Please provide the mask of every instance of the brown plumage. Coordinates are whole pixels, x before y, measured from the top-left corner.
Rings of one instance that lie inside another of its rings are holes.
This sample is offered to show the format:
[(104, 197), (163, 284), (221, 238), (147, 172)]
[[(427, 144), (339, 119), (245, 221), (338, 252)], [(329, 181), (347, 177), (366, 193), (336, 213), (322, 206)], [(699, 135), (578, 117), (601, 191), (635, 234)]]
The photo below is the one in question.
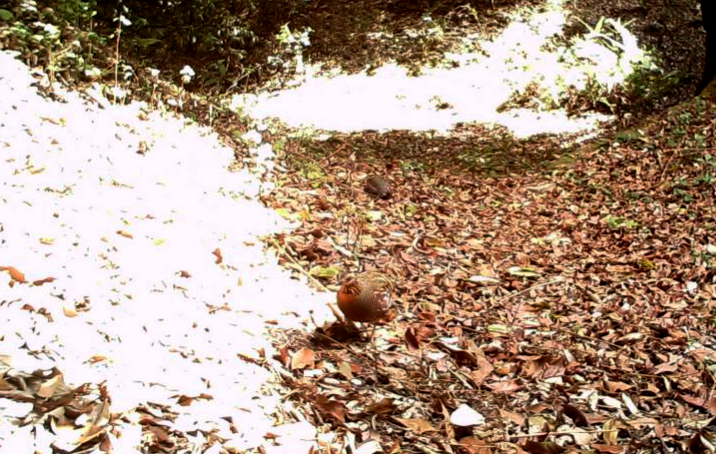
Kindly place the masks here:
[(368, 177), (365, 181), (364, 190), (368, 193), (374, 196), (382, 199), (386, 199), (390, 197), (391, 193), (391, 188), (390, 181), (383, 177), (373, 175)]
[(393, 284), (383, 275), (375, 270), (348, 277), (344, 280), (337, 296), (338, 307), (347, 319), (352, 321), (373, 323), (386, 320), (389, 316), (393, 300), (391, 294)]

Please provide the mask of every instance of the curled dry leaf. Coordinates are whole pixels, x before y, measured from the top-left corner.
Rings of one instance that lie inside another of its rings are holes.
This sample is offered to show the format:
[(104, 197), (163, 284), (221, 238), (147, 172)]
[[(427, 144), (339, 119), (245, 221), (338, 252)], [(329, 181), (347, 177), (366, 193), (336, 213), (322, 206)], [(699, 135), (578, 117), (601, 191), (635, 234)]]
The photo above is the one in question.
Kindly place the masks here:
[(406, 329), (405, 336), (405, 341), (408, 348), (412, 351), (419, 350), (420, 346), (420, 342), (415, 333), (414, 328), (410, 327)]
[(563, 407), (564, 414), (570, 418), (574, 423), (578, 427), (585, 427), (589, 426), (589, 422), (583, 412), (578, 408), (570, 404), (565, 404)]
[(63, 312), (66, 317), (71, 318), (77, 316), (77, 311), (72, 306), (68, 305), (64, 305), (63, 308)]
[(223, 257), (221, 252), (219, 248), (216, 248), (212, 253), (216, 258), (215, 264), (221, 264), (223, 261)]
[(10, 266), (1, 266), (0, 271), (7, 271), (13, 281), (21, 283), (26, 283), (25, 276), (24, 274), (14, 267)]

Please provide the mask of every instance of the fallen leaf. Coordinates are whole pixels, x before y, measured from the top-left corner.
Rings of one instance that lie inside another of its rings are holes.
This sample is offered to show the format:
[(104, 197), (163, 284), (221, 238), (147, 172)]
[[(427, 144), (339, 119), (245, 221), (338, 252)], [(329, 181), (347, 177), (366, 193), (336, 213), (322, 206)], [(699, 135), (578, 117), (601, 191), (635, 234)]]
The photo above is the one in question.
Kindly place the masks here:
[(317, 395), (315, 403), (319, 410), (325, 415), (330, 416), (343, 423), (345, 422), (345, 407), (341, 402), (334, 400), (329, 399), (323, 395)]
[(385, 414), (392, 413), (396, 408), (394, 404), (394, 400), (390, 398), (383, 398), (378, 402), (371, 404), (366, 408), (366, 412), (372, 414)]
[(78, 315), (77, 314), (76, 310), (72, 307), (64, 304), (63, 308), (63, 312), (66, 317), (71, 318), (72, 318)]
[(489, 383), (487, 386), (496, 392), (499, 392), (507, 394), (520, 390), (522, 386), (518, 384), (513, 380), (512, 381)]
[(486, 276), (476, 275), (472, 275), (468, 280), (468, 282), (480, 284), (491, 285), (495, 285), (500, 283), (500, 280), (492, 277)]
[(616, 445), (618, 439), (618, 435), (617, 422), (615, 419), (608, 419), (603, 425), (603, 436), (604, 442), (610, 445)]
[(606, 381), (605, 383), (605, 387), (607, 391), (614, 392), (618, 392), (628, 390), (632, 388), (633, 388), (633, 386), (625, 383), (619, 382)]
[(56, 279), (53, 277), (49, 277), (33, 281), (32, 285), (33, 284), (35, 286), (41, 286), (45, 284), (46, 283), (50, 283), (55, 281)]
[(507, 271), (510, 275), (521, 277), (536, 278), (540, 276), (540, 273), (532, 267), (528, 267), (512, 266)]
[(492, 450), (485, 442), (478, 438), (473, 436), (468, 436), (470, 437), (465, 437), (459, 440), (459, 446), (466, 449), (469, 454), (492, 454)]
[(523, 446), (519, 446), (524, 450), (534, 454), (557, 454), (563, 452), (565, 449), (553, 442), (542, 442), (526, 441)]
[(450, 421), (454, 426), (466, 427), (480, 425), (485, 422), (485, 417), (466, 404), (461, 404), (450, 416)]
[(570, 404), (565, 404), (563, 407), (564, 414), (570, 418), (571, 418), (574, 423), (577, 427), (585, 427), (589, 426), (589, 422), (583, 412), (578, 408)]
[(343, 361), (339, 365), (338, 370), (340, 374), (344, 376), (347, 380), (351, 380), (354, 377), (351, 366), (348, 362)]
[(129, 239), (133, 239), (133, 238), (132, 234), (122, 230), (118, 230), (116, 233), (121, 236)]
[(414, 329), (411, 327), (407, 327), (405, 334), (405, 341), (407, 346), (409, 350), (414, 351), (420, 349), (420, 342), (416, 335)]
[(296, 352), (291, 356), (291, 369), (294, 370), (308, 368), (312, 369), (315, 365), (315, 352), (312, 350), (306, 348), (302, 348)]
[(593, 445), (593, 447), (596, 451), (611, 454), (618, 454), (624, 452), (625, 448), (626, 447), (614, 445), (600, 445), (596, 444), (598, 445)]
[(9, 274), (11, 279), (14, 281), (21, 283), (26, 283), (25, 276), (24, 274), (14, 267), (10, 266), (2, 266), (1, 268), (0, 266), (0, 271), (7, 271)]
[(334, 277), (341, 273), (339, 268), (333, 267), (325, 267), (317, 266), (312, 268), (309, 272), (311, 276), (329, 279)]
[(421, 434), (427, 432), (435, 431), (435, 428), (431, 425), (429, 421), (419, 418), (410, 419), (398, 418), (394, 418), (399, 422), (409, 429), (417, 434)]

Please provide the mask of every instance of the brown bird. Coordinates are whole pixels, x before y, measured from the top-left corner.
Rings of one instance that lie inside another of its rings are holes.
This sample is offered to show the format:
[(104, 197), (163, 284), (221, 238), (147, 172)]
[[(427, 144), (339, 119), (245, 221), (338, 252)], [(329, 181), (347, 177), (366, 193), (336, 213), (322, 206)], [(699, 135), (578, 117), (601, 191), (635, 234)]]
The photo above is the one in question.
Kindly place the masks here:
[(378, 271), (374, 270), (354, 275), (347, 276), (337, 294), (337, 304), (346, 319), (356, 322), (374, 323), (390, 319), (393, 300), (391, 293), (393, 286), (389, 279)]
[(390, 197), (391, 193), (391, 188), (390, 181), (383, 177), (373, 175), (368, 177), (365, 181), (364, 190), (369, 194), (382, 199), (386, 199)]

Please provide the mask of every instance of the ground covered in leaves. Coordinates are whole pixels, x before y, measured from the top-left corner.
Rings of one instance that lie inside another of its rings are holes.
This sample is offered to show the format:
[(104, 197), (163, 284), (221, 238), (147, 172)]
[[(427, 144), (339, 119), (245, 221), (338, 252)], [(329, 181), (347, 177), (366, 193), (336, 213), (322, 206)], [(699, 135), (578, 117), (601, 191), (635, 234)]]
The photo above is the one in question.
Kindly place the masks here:
[[(281, 350), (287, 384), (297, 392), (291, 397), (307, 405), (319, 426), (344, 431), (368, 452), (380, 444), (386, 452), (583, 452), (707, 452), (712, 439), (710, 421), (716, 414), (713, 371), (716, 360), (714, 329), (716, 294), (716, 223), (714, 216), (716, 105), (699, 99), (652, 119), (646, 126), (574, 148), (570, 160), (553, 156), (557, 139), (534, 140), (528, 147), (550, 171), (540, 173), (516, 145), (491, 153), (490, 159), (511, 163), (506, 172), (466, 167), (457, 159), (465, 142), (390, 134), (334, 137), (326, 141), (289, 140), (283, 147), (289, 169), (269, 203), (303, 222), (292, 234), (279, 237), (286, 264), (301, 268), (334, 291), (344, 272), (377, 268), (394, 281), (400, 316), (377, 331), (375, 343), (365, 343), (338, 325), (326, 326), (309, 335), (296, 334)], [(369, 174), (385, 175), (393, 184), (393, 198), (378, 201), (363, 192), (362, 180)]]
[[(161, 139), (151, 138), (149, 108), (123, 114), (90, 90), (92, 122), (84, 123), (68, 113), (79, 107), (39, 104), (31, 118), (12, 116), (23, 97), (1, 104), (14, 135), (3, 140), (8, 159), (3, 161), (0, 274), (2, 327), (0, 444), (14, 453), (33, 445), (38, 452), (132, 452), (237, 452), (254, 449), (264, 452), (406, 452), (533, 452), (710, 452), (716, 443), (714, 304), (716, 299), (715, 142), (716, 105), (699, 99), (649, 119), (633, 129), (576, 146), (569, 137), (539, 136), (519, 140), (501, 128), (460, 124), (448, 135), (400, 132), (310, 135), (263, 124), (250, 131), (232, 115), (212, 117), (213, 125), (239, 147), (240, 165), (256, 168), (256, 154), (279, 156), (271, 176), (275, 190), (248, 188), (257, 181), (242, 171), (229, 177), (225, 148), (206, 155), (195, 152), (213, 146), (177, 125)], [(292, 19), (292, 26), (314, 28), (308, 57), (355, 72), (393, 59), (417, 72), (426, 61), (440, 67), (445, 52), (480, 51), (466, 35), (495, 35), (506, 23), (515, 1), (484, 2), (485, 11), (449, 2), (307, 2)], [(591, 26), (602, 16), (636, 18), (638, 36), (655, 43), (671, 84), (635, 111), (674, 103), (690, 92), (701, 50), (693, 10), (654, 2), (570, 2)], [(376, 268), (395, 283), (398, 317), (378, 328), (372, 343), (354, 327), (319, 315), (346, 272)], [(269, 229), (249, 230), (247, 220), (279, 223), (254, 203), (256, 197), (299, 227), (265, 238), (284, 266), (325, 292), (316, 295), (278, 271), (263, 255), (256, 237)], [(365, 177), (377, 174), (392, 181), (392, 197), (378, 201), (362, 191)], [(315, 330), (299, 322), (315, 311)], [(112, 111), (116, 117), (101, 117), (95, 102)], [(87, 139), (86, 130), (110, 132)], [(77, 100), (60, 90), (59, 101)]]

